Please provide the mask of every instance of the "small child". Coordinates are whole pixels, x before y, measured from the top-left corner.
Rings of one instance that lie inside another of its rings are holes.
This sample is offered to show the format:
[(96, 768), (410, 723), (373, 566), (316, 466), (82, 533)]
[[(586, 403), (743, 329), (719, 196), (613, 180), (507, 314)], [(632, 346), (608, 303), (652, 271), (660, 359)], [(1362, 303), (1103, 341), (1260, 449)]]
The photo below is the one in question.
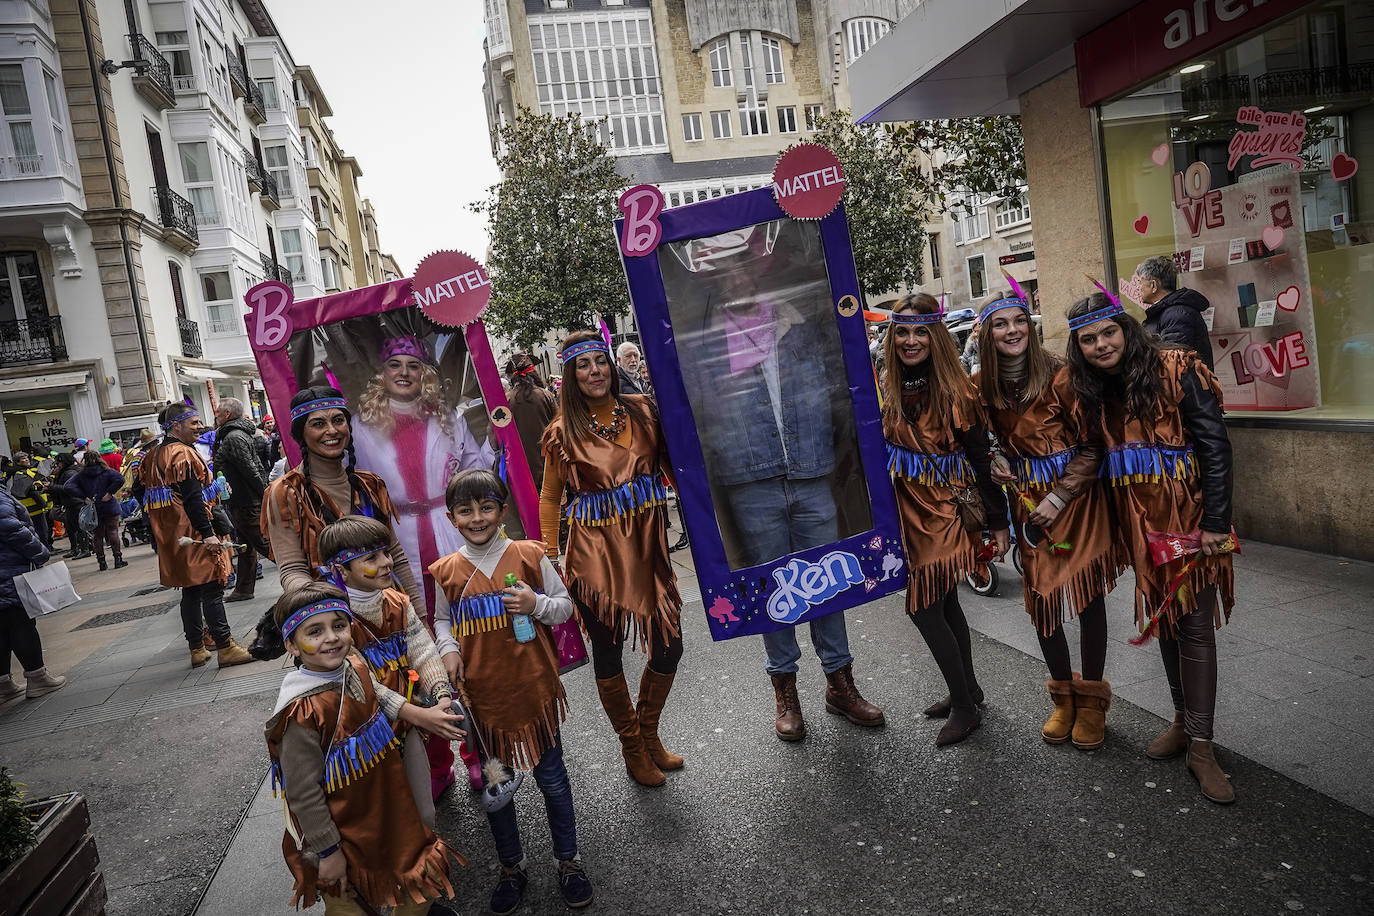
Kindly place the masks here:
[[(402, 754), (422, 821), (433, 830), (435, 825), (435, 798), (453, 782), (451, 768), (446, 781), (432, 775), (423, 741), (443, 741), (439, 736), (422, 736), (395, 717), (412, 689), (433, 698), (437, 705), (446, 705), (454, 692), (429, 630), (414, 609), (407, 593), (396, 586), (392, 575), (393, 561), (389, 551), (390, 529), (381, 522), (363, 515), (346, 515), (326, 526), (318, 536), (319, 556), (326, 558), (323, 573), (345, 591), (353, 614), (352, 641), (383, 689), (378, 689), (378, 699), (389, 719), (395, 722), (396, 737), (404, 739)], [(412, 688), (410, 677), (412, 669), (419, 678)]]
[[(446, 669), (456, 684), (461, 675), (481, 746), (502, 762), (530, 769), (544, 797), (562, 895), (569, 908), (589, 905), (594, 892), (579, 859), (570, 782), (564, 765), (559, 727), (568, 707), (551, 627), (568, 620), (574, 606), (559, 575), (545, 557), (541, 541), (511, 541), (499, 530), (509, 494), (505, 484), (490, 471), (470, 468), (455, 475), (446, 488), (446, 503), (452, 523), (464, 539), (464, 547), (430, 565), (429, 571), (445, 597), (435, 614), (436, 641)], [(487, 814), (502, 870), (490, 904), (492, 912), (505, 915), (517, 907), (527, 881), (514, 804)], [(533, 626), (534, 638), (519, 642), (516, 625), (522, 615)], [(509, 575), (516, 584), (503, 587)]]
[[(350, 654), (352, 614), (342, 592), (327, 583), (312, 583), (283, 595), (273, 610), (287, 650), (301, 665), (286, 675), (266, 731), (274, 794), (279, 787), (285, 796), (287, 825), (281, 848), (295, 881), (292, 905), (310, 907), (322, 893), (326, 916), (359, 913), (355, 898), (372, 907), (395, 907), (395, 916), (423, 916), (438, 896), (453, 896), (448, 877), (448, 858), (461, 859), (419, 819), (401, 758), (393, 751), (400, 743), (378, 702), (374, 681), (363, 658)], [(404, 721), (449, 738), (462, 737), (458, 717), (445, 705), (425, 709), (406, 702), (397, 713)]]

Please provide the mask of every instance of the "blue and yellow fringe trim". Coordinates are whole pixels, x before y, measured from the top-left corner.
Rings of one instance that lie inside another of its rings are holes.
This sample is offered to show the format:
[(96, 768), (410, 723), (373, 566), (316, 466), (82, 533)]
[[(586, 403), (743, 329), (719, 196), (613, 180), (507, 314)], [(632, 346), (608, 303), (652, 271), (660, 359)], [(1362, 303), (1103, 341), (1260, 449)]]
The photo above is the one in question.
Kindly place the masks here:
[(1013, 473), (1021, 486), (1049, 487), (1058, 481), (1063, 475), (1069, 464), (1078, 453), (1077, 447), (1072, 447), (1043, 456), (1006, 456)]
[[(481, 633), (491, 632), (511, 625), (510, 618), (502, 601), (503, 592), (497, 591), (466, 596), (460, 602), (451, 602), (450, 606), (452, 635), (457, 639)], [(544, 594), (537, 590), (535, 594)]]
[(950, 454), (928, 455), (888, 441), (886, 445), (888, 457), (887, 466), (890, 473), (896, 476), (914, 480), (921, 484), (930, 486), (961, 482), (972, 479), (972, 470), (962, 450)]
[[(175, 490), (170, 486), (159, 486), (145, 490), (143, 505), (147, 509), (161, 509), (173, 505)], [(227, 483), (220, 477), (214, 483), (202, 488), (201, 494), (203, 503), (211, 504), (223, 496), (227, 496)]]
[(406, 633), (402, 630), (358, 648), (360, 652), (376, 677), (380, 680), (387, 671), (409, 666)]
[(1125, 485), (1142, 482), (1157, 482), (1166, 477), (1177, 480), (1183, 480), (1196, 475), (1197, 467), (1193, 450), (1188, 446), (1175, 447), (1146, 442), (1127, 442), (1109, 449), (1101, 471), (1101, 476), (1111, 481), (1112, 485)]
[(589, 526), (602, 526), (614, 524), (624, 519), (655, 507), (667, 505), (667, 488), (660, 476), (655, 474), (642, 474), (623, 484), (605, 490), (573, 492), (564, 514), (566, 520)]
[[(401, 745), (401, 739), (396, 736), (390, 724), (379, 710), (353, 734), (347, 738), (334, 742), (326, 753), (322, 781), (326, 793), (331, 793), (347, 786), (377, 765), (391, 748)], [(270, 786), (274, 799), (284, 788), (279, 760), (273, 760), (269, 766)]]

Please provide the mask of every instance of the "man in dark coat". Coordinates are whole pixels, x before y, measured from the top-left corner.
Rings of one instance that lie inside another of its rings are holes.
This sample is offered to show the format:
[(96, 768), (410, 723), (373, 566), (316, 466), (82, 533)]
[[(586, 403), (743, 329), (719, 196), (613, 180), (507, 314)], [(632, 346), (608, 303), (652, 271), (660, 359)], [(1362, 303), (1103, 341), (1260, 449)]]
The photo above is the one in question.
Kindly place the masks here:
[(270, 550), (262, 535), (259, 522), (262, 497), (266, 484), (257, 447), (258, 434), (254, 423), (244, 416), (244, 406), (238, 398), (227, 398), (222, 400), (216, 414), (219, 425), (215, 436), (213, 456), (215, 472), (223, 474), (229, 486), (228, 512), (240, 539), (246, 546), (238, 553), (235, 588), (224, 600), (228, 602), (250, 600), (254, 594), (258, 553), (268, 557)]
[(1146, 330), (1157, 335), (1165, 342), (1179, 344), (1195, 350), (1209, 369), (1214, 369), (1213, 353), (1206, 322), (1202, 315), (1211, 305), (1202, 294), (1188, 288), (1178, 289), (1178, 272), (1174, 261), (1171, 257), (1156, 256), (1147, 259), (1137, 267), (1135, 274), (1139, 283), (1141, 304), (1146, 305), (1146, 316), (1143, 324)]
[(632, 341), (624, 341), (616, 351), (621, 394), (629, 394), (652, 395), (651, 387), (644, 373), (639, 348)]

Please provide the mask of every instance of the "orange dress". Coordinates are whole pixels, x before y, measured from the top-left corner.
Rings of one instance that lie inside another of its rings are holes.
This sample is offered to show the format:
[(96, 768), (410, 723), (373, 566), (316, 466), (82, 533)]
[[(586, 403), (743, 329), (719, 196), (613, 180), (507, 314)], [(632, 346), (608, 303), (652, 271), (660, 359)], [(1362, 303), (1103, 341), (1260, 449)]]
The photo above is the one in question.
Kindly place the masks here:
[(185, 536), (198, 543), (203, 537), (193, 528), (185, 511), (179, 487), (188, 479), (194, 479), (201, 490), (207, 516), (219, 502), (219, 491), (205, 463), (193, 447), (170, 438), (144, 456), (137, 469), (137, 480), (144, 488), (143, 503), (156, 541), (160, 584), (169, 587), (193, 587), (213, 582), (226, 583), (230, 572), (229, 550), (214, 551), (194, 543), (183, 545), (177, 542)]

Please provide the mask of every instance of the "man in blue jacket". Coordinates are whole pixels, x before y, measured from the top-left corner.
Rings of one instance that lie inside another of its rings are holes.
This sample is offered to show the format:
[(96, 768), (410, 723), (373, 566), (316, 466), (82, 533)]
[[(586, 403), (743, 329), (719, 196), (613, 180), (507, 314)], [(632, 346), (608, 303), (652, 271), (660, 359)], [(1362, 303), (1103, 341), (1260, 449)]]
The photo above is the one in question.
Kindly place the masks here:
[(1178, 289), (1178, 271), (1174, 261), (1171, 257), (1157, 256), (1145, 259), (1134, 272), (1140, 287), (1140, 302), (1146, 306), (1146, 315), (1143, 324), (1147, 331), (1156, 334), (1165, 342), (1179, 344), (1195, 350), (1209, 369), (1214, 369), (1213, 355), (1206, 322), (1202, 315), (1211, 305), (1202, 294), (1188, 288)]

